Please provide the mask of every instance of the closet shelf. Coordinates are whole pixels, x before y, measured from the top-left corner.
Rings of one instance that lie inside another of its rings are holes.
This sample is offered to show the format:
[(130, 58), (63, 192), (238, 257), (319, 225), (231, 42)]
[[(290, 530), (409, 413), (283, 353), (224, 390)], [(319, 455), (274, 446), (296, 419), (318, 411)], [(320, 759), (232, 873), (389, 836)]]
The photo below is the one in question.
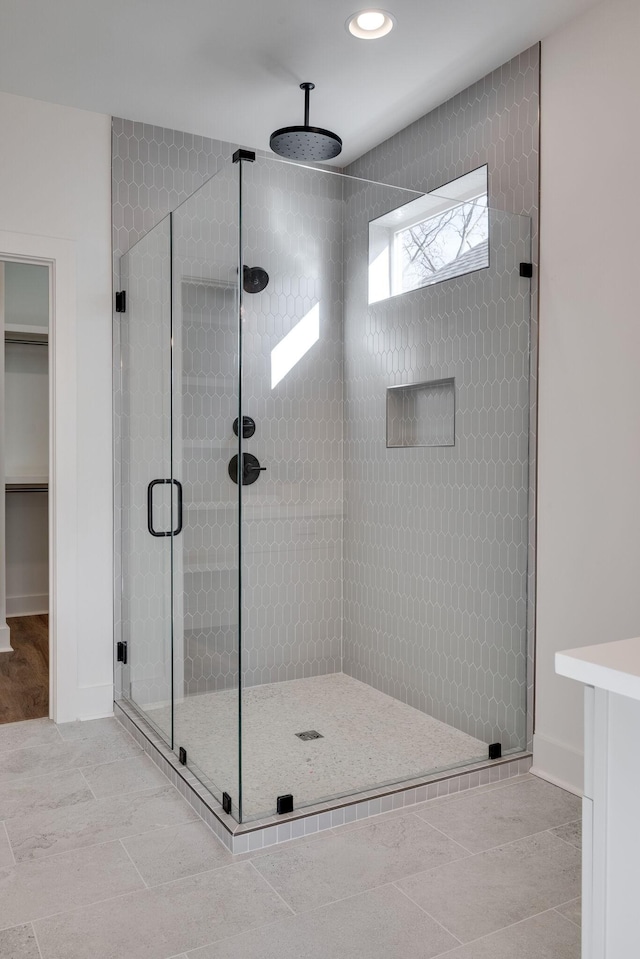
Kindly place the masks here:
[(5, 342), (13, 342), (30, 343), (46, 345), (48, 342), (48, 329), (42, 326), (18, 324), (7, 322), (5, 324)]
[(48, 493), (48, 486), (30, 485), (25, 486), (19, 485), (11, 485), (7, 484), (5, 487), (5, 493)]
[(5, 476), (5, 484), (8, 486), (31, 486), (48, 486), (49, 478), (46, 474), (37, 475), (31, 474), (22, 474), (20, 475), (9, 475)]

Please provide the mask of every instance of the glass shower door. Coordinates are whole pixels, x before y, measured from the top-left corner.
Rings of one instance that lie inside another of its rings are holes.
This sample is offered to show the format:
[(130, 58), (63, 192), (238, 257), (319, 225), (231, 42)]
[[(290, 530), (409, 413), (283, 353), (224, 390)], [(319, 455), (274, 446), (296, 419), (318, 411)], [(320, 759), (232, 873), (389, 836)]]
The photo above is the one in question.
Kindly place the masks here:
[(121, 258), (121, 289), (126, 293), (126, 307), (120, 322), (122, 380), (121, 471), (122, 637), (126, 651), (122, 677), (124, 696), (146, 717), (171, 746), (173, 735), (173, 705), (172, 542), (181, 522), (180, 486), (173, 481), (171, 447), (171, 227), (169, 215)]
[(184, 528), (174, 543), (174, 750), (185, 749), (188, 767), (235, 818), (240, 818), (239, 713), (240, 610), (239, 605), (239, 496), (237, 483), (239, 395), (238, 214), (238, 166), (229, 163), (173, 212), (172, 256), (174, 377), (173, 382), (173, 473), (184, 485)]

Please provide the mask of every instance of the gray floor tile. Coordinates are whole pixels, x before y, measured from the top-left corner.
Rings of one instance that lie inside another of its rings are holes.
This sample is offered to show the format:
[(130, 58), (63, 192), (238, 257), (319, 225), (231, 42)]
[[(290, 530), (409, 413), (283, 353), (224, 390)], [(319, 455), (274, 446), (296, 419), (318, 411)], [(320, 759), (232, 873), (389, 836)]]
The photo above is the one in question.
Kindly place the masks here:
[(546, 832), (422, 873), (396, 883), (409, 897), (440, 922), (464, 943), (544, 911), (578, 896), (580, 891), (580, 852), (576, 849)]
[(581, 898), (576, 899), (556, 907), (557, 911), (577, 925), (581, 927)]
[(125, 730), (122, 725), (113, 716), (100, 719), (84, 721), (77, 721), (58, 725), (58, 730), (63, 740), (72, 742), (96, 738), (104, 739), (109, 736), (120, 737)]
[(447, 954), (446, 959), (516, 959), (580, 959), (580, 929), (552, 911), (516, 924), (483, 939), (458, 948)]
[(60, 806), (68, 806), (78, 802), (84, 802), (93, 798), (90, 788), (78, 769), (65, 769), (32, 779), (19, 779), (13, 782), (0, 784), (0, 819), (8, 820), (17, 817), (25, 817), (39, 810), (55, 809)]
[(437, 956), (457, 945), (457, 941), (393, 887), (384, 887), (335, 903), (284, 921), (189, 953), (188, 959), (396, 959), (401, 956), (424, 959)]
[(34, 932), (31, 924), (27, 924), (0, 931), (0, 955), (5, 959), (40, 959), (40, 955)]
[(61, 737), (55, 724), (50, 719), (37, 719), (20, 722), (4, 724), (0, 726), (0, 753), (15, 749), (61, 743)]
[[(370, 827), (372, 823), (372, 818), (358, 819), (338, 826), (305, 836), (301, 836), (286, 842), (286, 849), (289, 850), (318, 841), (324, 841), (332, 837), (343, 838), (351, 832)], [(253, 850), (247, 853), (238, 854), (234, 857), (238, 862), (247, 859), (256, 860), (265, 856), (272, 855), (276, 849), (284, 849), (283, 845), (271, 846)], [(375, 819), (376, 824), (382, 824), (399, 818), (403, 818), (413, 813), (413, 807), (409, 808), (402, 808), (379, 814)]]
[(580, 849), (582, 845), (582, 822), (579, 820), (551, 830), (552, 833), (561, 839), (574, 845)]
[(254, 859), (255, 866), (297, 912), (353, 895), (438, 864), (445, 863), (468, 855), (462, 848), (442, 835), (417, 817), (409, 815), (381, 823), (375, 823), (348, 833), (289, 849), (285, 846), (271, 854)]
[(35, 928), (44, 959), (87, 959), (87, 943), (91, 944), (90, 959), (164, 959), (255, 927), (281, 919), (290, 914), (290, 910), (258, 874), (251, 863), (241, 863), (122, 897), (115, 911), (113, 902), (101, 903), (37, 922)]
[(59, 741), (50, 745), (16, 749), (3, 754), (0, 766), (0, 783), (41, 776), (67, 768), (75, 768), (123, 759), (135, 755), (140, 755), (142, 751), (127, 734), (123, 733), (118, 737), (113, 735), (75, 742), (65, 742)]
[(479, 786), (475, 786), (470, 789), (441, 796), (415, 805), (411, 807), (411, 811), (418, 813), (426, 809), (433, 809), (442, 805), (446, 805), (457, 802), (466, 798), (471, 795), (477, 796), (481, 796), (488, 792), (493, 792), (499, 789), (508, 788), (523, 782), (535, 780), (535, 777), (528, 773)]
[(230, 864), (235, 859), (205, 824), (198, 820), (178, 827), (170, 827), (123, 840), (124, 845), (148, 885), (154, 885), (183, 878)]
[(14, 859), (4, 824), (0, 821), (0, 869), (14, 865)]
[(17, 861), (37, 859), (73, 849), (122, 838), (169, 825), (176, 825), (197, 819), (196, 813), (172, 785), (151, 790), (98, 800), (94, 799), (49, 810), (39, 810), (30, 815), (8, 820), (6, 824), (12, 848)]
[(82, 772), (97, 799), (109, 796), (135, 792), (167, 784), (167, 778), (151, 760), (143, 754), (127, 759), (120, 760), (95, 766), (83, 767)]
[(22, 863), (0, 871), (0, 929), (76, 907), (143, 888), (143, 883), (120, 843), (111, 843), (65, 854), (37, 862)]
[(427, 806), (419, 811), (418, 815), (473, 852), (478, 852), (564, 824), (580, 818), (580, 799), (544, 781), (533, 778), (528, 781), (506, 788), (475, 795), (473, 791), (457, 801), (431, 808)]

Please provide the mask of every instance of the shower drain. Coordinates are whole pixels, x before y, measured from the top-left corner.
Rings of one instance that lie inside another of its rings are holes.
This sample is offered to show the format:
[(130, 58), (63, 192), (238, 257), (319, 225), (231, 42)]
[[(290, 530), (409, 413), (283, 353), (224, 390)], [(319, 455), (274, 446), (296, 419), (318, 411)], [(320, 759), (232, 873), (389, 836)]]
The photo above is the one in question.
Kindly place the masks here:
[(294, 734), (303, 741), (315, 740), (316, 739), (324, 738), (320, 733), (315, 730), (310, 730), (302, 732)]

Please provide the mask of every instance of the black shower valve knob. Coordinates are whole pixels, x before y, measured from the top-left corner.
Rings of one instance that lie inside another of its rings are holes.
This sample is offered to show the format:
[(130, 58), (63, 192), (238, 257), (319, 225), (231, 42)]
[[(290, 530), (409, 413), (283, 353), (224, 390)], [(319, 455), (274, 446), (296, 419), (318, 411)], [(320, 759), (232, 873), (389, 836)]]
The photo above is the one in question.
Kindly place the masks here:
[(269, 274), (262, 268), (257, 266), (251, 267), (245, 265), (243, 268), (243, 288), (246, 293), (250, 294), (254, 294), (262, 292), (268, 284), (269, 280)]
[[(245, 439), (253, 436), (256, 431), (256, 424), (254, 418), (247, 416), (243, 416), (242, 421), (242, 435)], [(234, 435), (238, 436), (238, 429), (239, 419), (237, 416), (233, 423), (233, 431)]]
[[(252, 485), (259, 477), (259, 472), (266, 471), (267, 467), (262, 467), (256, 457), (248, 453), (244, 453), (242, 463), (242, 485)], [(230, 478), (234, 483), (238, 483), (238, 458), (237, 454), (233, 456), (228, 465), (228, 473)]]

